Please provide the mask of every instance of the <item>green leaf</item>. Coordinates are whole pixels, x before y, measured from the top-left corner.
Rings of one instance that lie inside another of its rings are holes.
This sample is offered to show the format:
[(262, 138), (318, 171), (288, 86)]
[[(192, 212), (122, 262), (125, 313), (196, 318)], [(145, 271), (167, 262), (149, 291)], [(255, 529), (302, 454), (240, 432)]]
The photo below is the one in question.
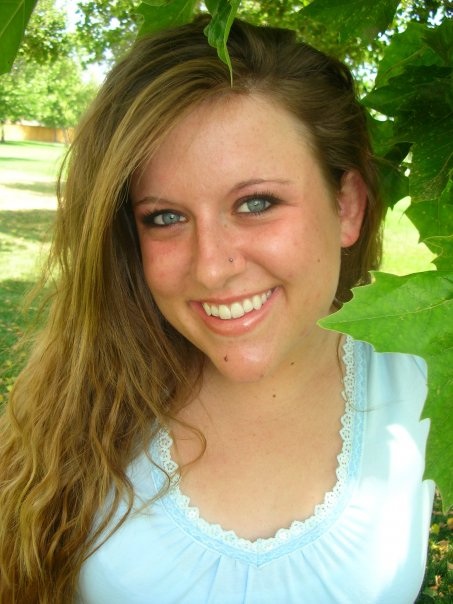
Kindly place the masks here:
[(338, 32), (338, 38), (341, 43), (356, 38), (360, 38), (366, 42), (371, 42), (380, 33), (386, 30), (392, 21), (400, 0), (358, 0), (339, 0), (334, 3), (330, 0), (315, 0), (299, 12), (302, 17), (326, 24), (329, 28)]
[(410, 113), (417, 111), (423, 112), (427, 116), (437, 116), (439, 112), (443, 114), (450, 114), (452, 107), (452, 68), (435, 66), (414, 66), (410, 65), (400, 74), (390, 79), (386, 85), (375, 88), (361, 101), (365, 106), (370, 107), (388, 116), (395, 116), (402, 112)]
[(449, 508), (453, 503), (453, 486), (452, 461), (447, 454), (451, 449), (453, 434), (451, 419), (453, 415), (453, 377), (451, 369), (453, 365), (453, 273), (445, 271), (429, 271), (401, 277), (384, 273), (375, 273), (375, 282), (371, 285), (355, 288), (353, 299), (340, 310), (319, 322), (323, 327), (350, 334), (357, 339), (369, 342), (380, 352), (397, 352), (414, 354), (424, 358), (428, 366), (428, 383), (429, 389), (423, 416), (432, 419), (427, 449), (426, 477), (435, 480), (442, 495), (444, 508)]
[(366, 106), (371, 107), (387, 115), (395, 116), (393, 139), (394, 144), (404, 142), (413, 143), (409, 192), (415, 202), (432, 199), (440, 195), (446, 185), (453, 169), (453, 149), (451, 143), (453, 139), (453, 123), (451, 118), (453, 110), (452, 86), (453, 82), (452, 69), (448, 67), (430, 66), (416, 66), (408, 65), (401, 74), (390, 79), (387, 84), (374, 90), (362, 101)]
[(376, 162), (378, 173), (378, 180), (380, 187), (380, 195), (385, 205), (392, 208), (397, 202), (409, 194), (409, 179), (404, 175), (405, 167), (401, 165), (403, 161), (408, 155), (411, 145), (407, 143), (395, 143), (394, 130), (394, 123), (389, 120), (382, 121), (374, 119), (368, 115), (368, 125), (373, 151), (376, 158)]
[(170, 4), (173, 1), (171, 0), (143, 0), (143, 3), (152, 6), (162, 6)]
[(354, 337), (371, 342), (378, 351), (411, 353), (423, 356), (427, 354), (437, 354), (453, 343), (453, 321), (447, 321), (447, 312), (453, 312), (453, 274), (436, 271), (428, 271), (404, 276), (398, 276), (380, 272), (374, 273), (375, 283), (354, 289), (353, 302), (347, 304), (339, 311), (322, 320), (322, 325), (342, 331), (345, 326), (352, 329)]
[(23, 37), (24, 32), (37, 0), (2, 0), (0, 4), (0, 74), (7, 73), (11, 68)]
[[(443, 509), (445, 513), (453, 505), (453, 480), (451, 452), (451, 445), (453, 434), (451, 422), (453, 407), (452, 403), (453, 397), (452, 358), (450, 338), (450, 349), (443, 353), (425, 357), (428, 365), (428, 376), (429, 392), (425, 407), (423, 417), (430, 417), (431, 425), (427, 446), (426, 457), (425, 476), (435, 481), (442, 496)], [(452, 324), (450, 312), (450, 326)]]
[(439, 236), (447, 236), (453, 234), (453, 183), (450, 182), (438, 198), (411, 205), (406, 212), (409, 218), (417, 228), (419, 232), (421, 241), (428, 242), (430, 237)]
[(412, 160), (410, 184), (410, 194), (414, 202), (432, 199), (441, 195), (453, 171), (453, 122), (451, 114), (444, 117), (439, 115), (437, 120), (426, 119), (423, 123), (419, 123), (413, 128), (412, 137), (415, 143), (412, 148)]
[(453, 265), (453, 235), (443, 236), (433, 237), (429, 239), (430, 249), (437, 254), (437, 258), (432, 261), (436, 266), (438, 270), (450, 270)]
[(406, 212), (407, 215), (419, 231), (420, 239), (430, 250), (438, 255), (434, 262), (439, 270), (449, 270), (453, 265), (453, 184), (451, 181), (443, 192), (441, 196), (435, 199), (421, 202), (411, 205)]
[(446, 65), (453, 66), (453, 20), (446, 19), (437, 27), (432, 29), (428, 29), (425, 35), (425, 40), (428, 46), (429, 46), (442, 58)]
[(207, 35), (209, 44), (217, 49), (218, 56), (229, 68), (232, 78), (232, 67), (227, 48), (227, 42), (230, 30), (241, 0), (206, 0), (206, 5), (212, 17), (211, 21), (205, 29), (205, 34)]
[(419, 23), (411, 22), (403, 33), (394, 35), (380, 63), (375, 83), (376, 87), (381, 87), (388, 83), (389, 79), (403, 73), (407, 66), (419, 66), (442, 65), (443, 62), (436, 52), (425, 43), (425, 37), (429, 31), (427, 26)]
[(377, 161), (378, 178), (380, 195), (385, 206), (392, 208), (399, 201), (409, 194), (409, 180), (407, 176), (405, 176), (402, 170), (397, 164), (382, 159)]
[[(198, 3), (197, 0), (144, 0), (135, 11), (143, 18), (139, 33), (140, 36), (189, 22), (194, 15)], [(206, 0), (206, 6), (212, 17), (205, 31), (209, 44), (217, 49), (218, 57), (232, 70), (227, 45), (228, 36), (241, 0)]]
[(135, 12), (143, 18), (139, 32), (139, 37), (148, 34), (180, 25), (191, 21), (197, 5), (197, 0), (146, 0), (139, 5)]

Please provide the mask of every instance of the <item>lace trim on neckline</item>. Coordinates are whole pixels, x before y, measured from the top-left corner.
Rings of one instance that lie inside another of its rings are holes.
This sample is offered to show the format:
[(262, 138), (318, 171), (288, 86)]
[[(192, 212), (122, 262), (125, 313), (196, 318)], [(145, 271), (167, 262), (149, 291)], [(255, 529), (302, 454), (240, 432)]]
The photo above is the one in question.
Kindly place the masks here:
[(336, 471), (337, 482), (332, 489), (325, 494), (323, 502), (315, 506), (313, 514), (305, 520), (294, 520), (288, 528), (278, 529), (273, 537), (265, 538), (259, 538), (253, 541), (240, 537), (232, 530), (226, 530), (219, 524), (209, 523), (201, 517), (199, 509), (195, 506), (191, 505), (190, 498), (181, 492), (179, 484), (179, 467), (171, 456), (171, 449), (173, 441), (167, 429), (162, 428), (156, 436), (155, 445), (159, 465), (170, 478), (170, 487), (166, 496), (170, 499), (178, 513), (182, 514), (184, 519), (206, 536), (249, 553), (263, 553), (268, 552), (283, 544), (308, 533), (329, 516), (343, 493), (348, 479), (354, 432), (354, 412), (357, 408), (355, 402), (355, 384), (354, 343), (351, 337), (347, 336), (343, 345), (343, 360), (345, 368), (342, 395), (345, 401), (345, 410), (341, 420), (340, 435), (342, 439), (342, 449), (337, 457), (338, 463)]

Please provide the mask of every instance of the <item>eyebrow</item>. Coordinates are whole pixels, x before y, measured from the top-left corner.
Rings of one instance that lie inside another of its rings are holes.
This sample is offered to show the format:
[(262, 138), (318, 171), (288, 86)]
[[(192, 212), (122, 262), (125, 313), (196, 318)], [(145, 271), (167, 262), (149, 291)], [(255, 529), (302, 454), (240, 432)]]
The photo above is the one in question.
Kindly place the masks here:
[[(292, 181), (285, 179), (276, 179), (259, 178), (255, 179), (252, 179), (239, 182), (232, 187), (228, 193), (228, 194), (235, 193), (239, 192), (240, 190), (254, 185), (272, 183), (285, 185), (292, 184)], [(151, 195), (147, 195), (136, 202), (132, 202), (133, 207), (137, 207), (145, 203), (162, 203), (166, 205), (174, 205), (176, 202), (160, 197)]]
[(135, 202), (133, 200), (131, 205), (135, 208), (143, 204), (148, 203), (153, 203), (162, 202), (166, 204), (172, 205), (174, 203), (169, 200), (164, 199), (164, 198), (153, 196), (148, 195)]
[(286, 185), (287, 184), (291, 184), (291, 181), (286, 179), (278, 179), (261, 178), (257, 179), (252, 179), (244, 181), (241, 181), (234, 186), (230, 191), (230, 193), (238, 191), (249, 186), (260, 184), (271, 183), (282, 184)]

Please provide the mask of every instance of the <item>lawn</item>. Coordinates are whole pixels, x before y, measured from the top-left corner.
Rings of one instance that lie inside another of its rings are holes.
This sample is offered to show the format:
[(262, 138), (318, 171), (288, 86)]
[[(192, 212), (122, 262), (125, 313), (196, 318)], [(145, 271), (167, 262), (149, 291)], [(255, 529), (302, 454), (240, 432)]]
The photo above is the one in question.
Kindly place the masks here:
[(384, 252), (381, 270), (401, 275), (428, 270), (434, 270), (435, 266), (431, 262), (434, 256), (424, 244), (420, 244), (418, 240), (419, 237), (418, 232), (404, 213), (409, 205), (409, 198), (400, 201), (393, 209), (388, 211), (386, 216), (384, 234)]
[(57, 171), (60, 164), (60, 160), (65, 150), (64, 146), (57, 144), (50, 143), (20, 142), (6, 142), (0, 144), (0, 168), (2, 173), (10, 171), (17, 173), (18, 175), (27, 174), (27, 179), (31, 175), (46, 179), (54, 179)]
[[(0, 143), (0, 404), (6, 400), (8, 391), (23, 361), (23, 354), (15, 350), (14, 346), (26, 328), (28, 322), (21, 313), (24, 297), (36, 281), (39, 268), (49, 247), (55, 215), (55, 177), (65, 150), (62, 145), (35, 143)], [(435, 268), (430, 263), (432, 256), (425, 246), (418, 244), (418, 233), (404, 214), (408, 202), (403, 200), (387, 215), (384, 242), (384, 257), (382, 270), (399, 274), (405, 274)], [(427, 604), (453, 601), (453, 588), (448, 576), (453, 568), (453, 549), (451, 535), (453, 528), (453, 516), (443, 516), (440, 510), (440, 503), (437, 499), (433, 515), (430, 540), (429, 562), (425, 584), (416, 604)], [(404, 514), (404, 510), (394, 512)]]
[(55, 178), (65, 150), (62, 145), (23, 142), (0, 143), (0, 403), (4, 400), (19, 366), (22, 362), (21, 354), (14, 351), (13, 347), (24, 330), (27, 322), (21, 311), (25, 295), (32, 287), (36, 281), (42, 261), (45, 257), (50, 243), (56, 203), (55, 192)]

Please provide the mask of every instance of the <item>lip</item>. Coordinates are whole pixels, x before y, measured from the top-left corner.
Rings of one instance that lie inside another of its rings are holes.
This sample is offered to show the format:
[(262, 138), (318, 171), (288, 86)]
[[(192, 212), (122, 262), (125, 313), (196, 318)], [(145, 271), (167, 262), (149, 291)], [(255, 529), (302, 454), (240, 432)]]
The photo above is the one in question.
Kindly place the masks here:
[[(250, 331), (264, 319), (271, 310), (278, 296), (279, 288), (269, 288), (257, 294), (250, 296), (245, 295), (240, 297), (233, 297), (220, 299), (204, 299), (200, 301), (194, 301), (190, 303), (192, 307), (197, 313), (209, 329), (219, 335), (236, 336), (244, 334)], [(233, 318), (225, 320), (219, 317), (207, 315), (202, 306), (204, 302), (217, 305), (225, 304), (229, 305), (240, 300), (267, 292), (271, 290), (271, 294), (264, 305), (258, 310), (251, 311), (238, 318)]]

